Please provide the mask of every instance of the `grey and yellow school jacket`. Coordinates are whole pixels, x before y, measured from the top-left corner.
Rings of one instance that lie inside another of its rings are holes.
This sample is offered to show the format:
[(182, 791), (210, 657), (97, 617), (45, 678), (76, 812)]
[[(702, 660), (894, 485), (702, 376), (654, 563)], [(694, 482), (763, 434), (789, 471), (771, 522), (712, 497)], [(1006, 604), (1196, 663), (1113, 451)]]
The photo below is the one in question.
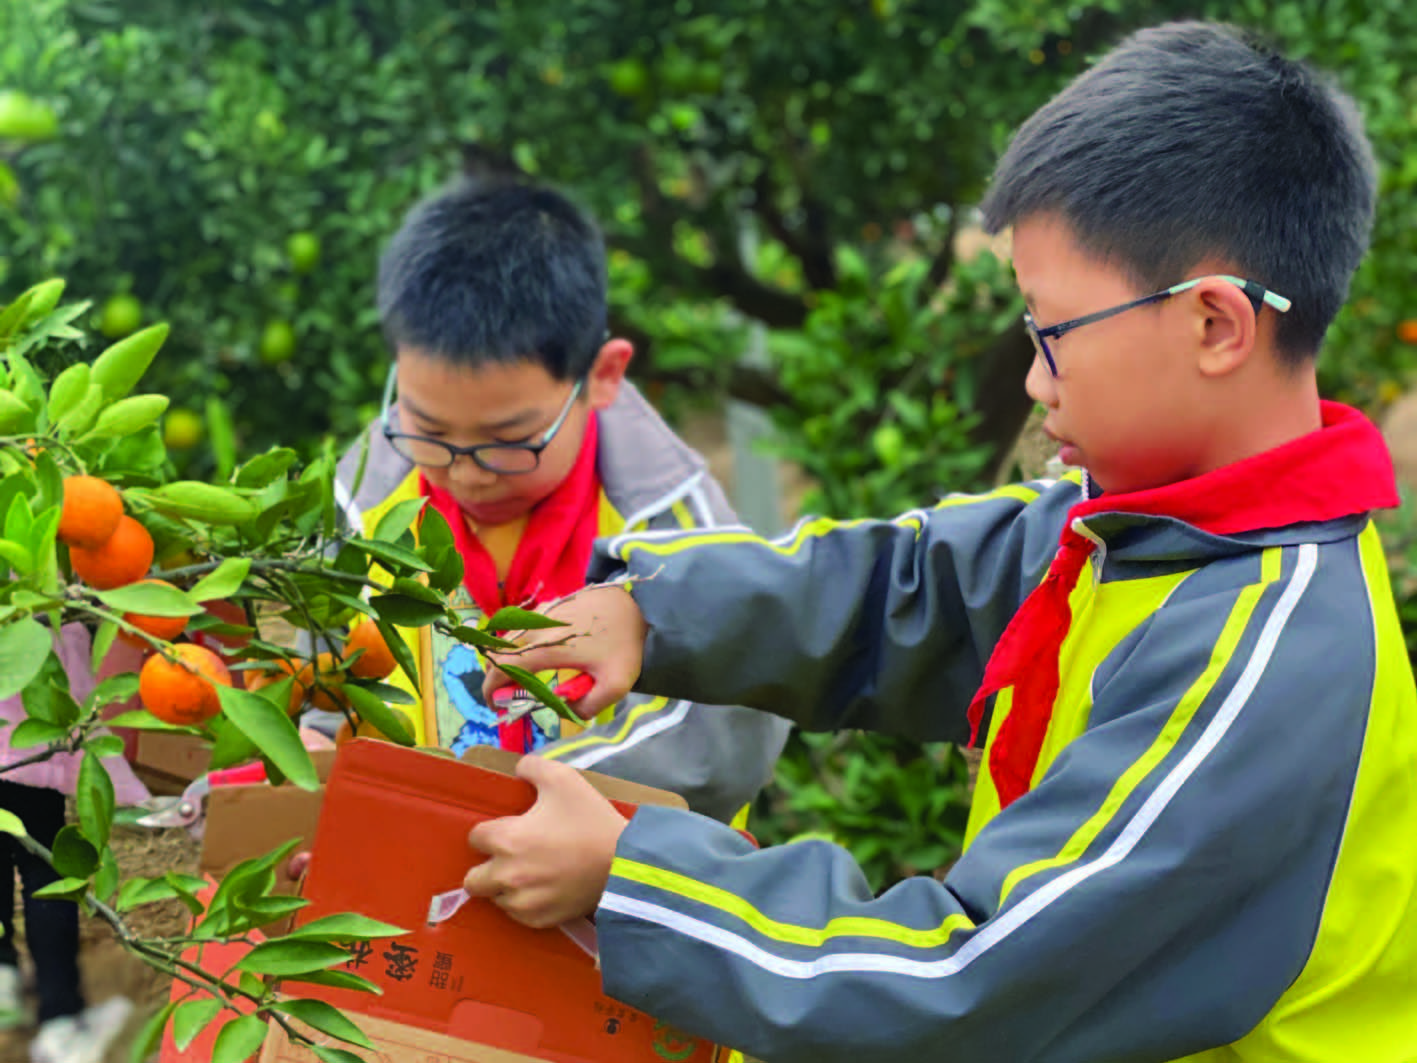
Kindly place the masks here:
[(639, 689), (770, 708), (811, 729), (862, 727), (932, 741), (966, 739), (966, 711), (999, 635), (1048, 569), (1067, 529), (1091, 542), (1058, 656), (1060, 681), (1030, 788), (1001, 811), (987, 760), (1011, 693), (999, 691), (985, 725), (986, 753), (964, 854), (945, 879), (913, 878), (875, 897), (846, 851), (817, 840), (757, 852), (733, 831), (689, 813), (641, 809), (623, 834), (597, 918), (605, 990), (663, 1020), (773, 1063), (1147, 1063), (1410, 1063), (1417, 1058), (1417, 698), (1380, 543), (1367, 511), (1396, 503), (1390, 460), (1378, 432), (1355, 412), (1325, 403), (1323, 430), (1238, 465), (1160, 491), (1097, 499), (1080, 477), (1018, 485), (884, 521), (807, 521), (776, 542), (739, 530), (623, 535), (602, 547), (592, 574), (604, 579), (658, 573), (632, 589), (650, 626)]
[[(780, 717), (741, 707), (703, 706), (679, 697), (631, 696), (576, 734), (568, 723), (560, 738), (537, 750), (539, 755), (681, 794), (695, 811), (724, 822), (738, 816), (770, 777), (791, 725)], [(602, 536), (637, 530), (712, 528), (735, 519), (717, 483), (709, 475), (702, 458), (679, 439), (632, 385), (625, 381), (615, 402), (599, 415), (598, 472), (602, 488), (599, 529)], [(435, 699), (435, 704), (401, 707), (418, 744), (443, 744), (462, 716), (494, 715), (480, 702), (484, 663), (473, 647), (448, 643), (426, 628), (404, 633), (425, 680), (421, 685), (424, 698)], [(369, 534), (389, 507), (420, 495), (416, 468), (389, 446), (377, 424), (369, 429), (368, 458), (356, 492), (351, 490), (360, 465), (360, 447), (352, 448), (338, 466), (336, 493), (350, 525)], [(401, 670), (387, 681), (413, 691)], [(471, 613), (477, 608), (465, 594), (457, 604)], [(429, 734), (436, 718), (439, 735)]]

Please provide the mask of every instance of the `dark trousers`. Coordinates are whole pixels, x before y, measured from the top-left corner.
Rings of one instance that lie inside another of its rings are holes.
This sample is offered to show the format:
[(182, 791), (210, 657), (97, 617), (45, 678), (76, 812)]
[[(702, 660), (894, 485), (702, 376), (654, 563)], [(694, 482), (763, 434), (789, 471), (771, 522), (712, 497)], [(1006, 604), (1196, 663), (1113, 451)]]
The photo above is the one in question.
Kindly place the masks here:
[[(78, 966), (79, 940), (78, 906), (70, 901), (33, 899), (34, 892), (60, 878), (46, 863), (23, 848), (14, 837), (0, 833), (0, 923), (4, 934), (0, 941), (0, 964), (16, 965), (14, 885), (16, 867), (22, 879), (26, 939), (36, 972), (40, 1023), (62, 1016), (78, 1014), (83, 1009)], [(57, 791), (9, 783), (0, 776), (0, 806), (18, 816), (32, 838), (51, 850), (56, 836), (65, 823), (65, 796)]]

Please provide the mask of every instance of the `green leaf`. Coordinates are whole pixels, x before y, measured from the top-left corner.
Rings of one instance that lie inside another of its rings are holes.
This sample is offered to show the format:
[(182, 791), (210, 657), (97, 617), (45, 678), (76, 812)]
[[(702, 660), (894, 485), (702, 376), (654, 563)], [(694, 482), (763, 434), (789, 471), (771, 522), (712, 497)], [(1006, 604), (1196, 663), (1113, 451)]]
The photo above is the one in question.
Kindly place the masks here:
[(34, 459), (34, 466), (39, 490), (36, 498), (38, 512), (54, 507), (62, 507), (64, 473), (47, 449), (40, 452)]
[(80, 442), (131, 436), (143, 429), (156, 423), (168, 407), (170, 401), (166, 395), (147, 394), (124, 398), (101, 410), (93, 425), (80, 438)]
[(10, 697), (24, 689), (40, 671), (51, 652), (51, 636), (44, 626), (32, 618), (25, 617), (0, 627), (0, 698)]
[(275, 896), (254, 899), (241, 904), (242, 911), (252, 917), (252, 925), (257, 928), (283, 919), (309, 906), (310, 901), (299, 897)]
[(176, 1007), (175, 1002), (168, 1002), (146, 1023), (130, 1047), (128, 1054), (129, 1063), (145, 1063), (158, 1049), (168, 1022)]
[[(83, 713), (68, 691), (56, 685), (55, 680), (42, 672), (22, 693), (22, 704), (30, 719), (52, 724), (67, 733), (77, 722)], [(49, 661), (55, 665), (61, 679), (65, 678), (56, 658), (50, 657)]]
[(383, 991), (377, 984), (344, 970), (329, 970), (309, 973), (285, 979), (286, 984), (296, 982), (366, 993), (374, 995), (382, 995)]
[(237, 486), (256, 489), (263, 488), (286, 474), (299, 458), (296, 451), (289, 448), (275, 448), (246, 462), (236, 471), (234, 481)]
[(222, 1009), (222, 1002), (212, 996), (201, 999), (189, 1000), (179, 1005), (173, 1015), (172, 1020), (173, 1039), (179, 1052), (185, 1052), (202, 1030), (206, 1028)]
[(415, 698), (406, 690), (381, 682), (365, 680), (346, 680), (346, 688), (357, 685), (383, 700), (386, 704), (407, 705), (413, 705), (417, 703)]
[(176, 889), (169, 883), (162, 879), (133, 878), (126, 881), (121, 886), (115, 907), (121, 912), (126, 911), (144, 904), (168, 900), (178, 896)]
[(20, 722), (9, 735), (9, 746), (16, 751), (66, 741), (71, 733), (68, 728), (61, 727), (41, 720), (27, 719)]
[(353, 913), (339, 913), (320, 918), (293, 929), (286, 936), (286, 940), (313, 939), (331, 941), (357, 941), (406, 936), (410, 931), (391, 924)]
[(230, 489), (198, 481), (174, 481), (149, 492), (146, 497), (155, 510), (168, 516), (197, 519), (209, 525), (227, 525), (242, 524), (255, 518), (259, 511), (255, 504)]
[(251, 559), (243, 557), (234, 557), (223, 560), (218, 568), (203, 578), (191, 588), (188, 594), (195, 601), (202, 602), (227, 599), (239, 589), (250, 573)]
[(432, 603), (396, 594), (381, 594), (371, 598), (370, 603), (381, 621), (404, 627), (421, 627), (447, 618), (447, 609), (445, 605)]
[(169, 333), (169, 325), (161, 323), (139, 331), (112, 345), (99, 355), (92, 365), (91, 380), (101, 388), (106, 398), (112, 403), (128, 395), (144, 374)]
[(291, 782), (303, 789), (312, 791), (318, 789), (319, 781), (309, 754), (301, 741), (295, 724), (281, 708), (257, 694), (231, 687), (217, 687), (223, 711), (229, 721), (244, 733), (281, 771)]
[(546, 683), (532, 673), (517, 666), (501, 663), (500, 667), (509, 677), (514, 679), (534, 697), (566, 720), (583, 724), (583, 720), (571, 711), (563, 699), (556, 694)]
[(361, 538), (353, 538), (350, 543), (364, 551), (373, 558), (390, 566), (392, 571), (400, 566), (418, 571), (431, 571), (432, 566), (416, 553), (404, 547), (384, 542), (375, 542)]
[(49, 393), (48, 412), (51, 424), (57, 422), (81, 400), (89, 387), (91, 370), (88, 363), (76, 363), (63, 370), (52, 382)]
[(488, 631), (467, 625), (460, 625), (449, 632), (452, 636), (465, 643), (482, 649), (499, 650), (515, 650), (520, 648), (517, 643), (492, 634)]
[(348, 682), (343, 688), (344, 694), (361, 717), (395, 743), (405, 746), (413, 746), (414, 738), (407, 728), (402, 714), (390, 709), (381, 698), (367, 690)]
[(373, 1049), (374, 1045), (353, 1022), (337, 1009), (323, 1001), (308, 999), (292, 999), (275, 1004), (275, 1010), (291, 1015), (310, 1027), (342, 1041), (367, 1049)]
[(208, 429), (208, 436), (216, 467), (216, 475), (218, 479), (228, 479), (235, 465), (237, 452), (234, 426), (229, 408), (221, 398), (215, 395), (211, 395), (207, 398), (205, 407)]
[(81, 761), (76, 790), (76, 805), (83, 833), (94, 845), (102, 847), (107, 845), (112, 827), (115, 805), (115, 793), (112, 781), (107, 771), (93, 752), (86, 750)]
[[(249, 762), (260, 755), (260, 750), (253, 741), (228, 718), (220, 718), (213, 723), (214, 740), (210, 760), (210, 770), (217, 770)], [(267, 690), (262, 690), (255, 695), (265, 697)]]
[(111, 847), (106, 846), (100, 850), (99, 867), (94, 879), (93, 890), (100, 900), (107, 902), (112, 898), (119, 885), (120, 877), (120, 870)]
[(331, 944), (286, 937), (257, 945), (237, 963), (236, 969), (248, 971), (255, 974), (281, 977), (304, 974), (337, 966), (348, 961), (348, 951)]
[(34, 298), (32, 290), (23, 293), (0, 313), (0, 345), (16, 332), (19, 326), (27, 320), (30, 307)]
[(22, 821), (12, 812), (6, 809), (0, 808), (0, 832), (18, 837), (28, 837), (27, 831)]
[(139, 675), (132, 673), (123, 673), (105, 679), (98, 683), (85, 702), (85, 706), (90, 709), (100, 709), (110, 704), (126, 701), (138, 693), (139, 683)]
[(52, 900), (77, 900), (88, 892), (88, 883), (87, 878), (64, 877), (36, 891), (32, 895), (35, 899)]
[(390, 589), (390, 593), (416, 599), (446, 610), (446, 597), (415, 579), (399, 578), (394, 580)]
[(114, 620), (103, 620), (98, 627), (94, 635), (91, 656), (91, 667), (94, 672), (99, 672), (120, 628)]
[(553, 619), (519, 607), (512, 606), (499, 609), (487, 622), (487, 629), (493, 631), (516, 631), (557, 628), (569, 626), (566, 622)]
[(113, 735), (93, 735), (84, 741), (83, 750), (90, 752), (101, 760), (124, 754), (126, 747), (123, 739)]
[(169, 724), (153, 716), (145, 710), (131, 710), (116, 715), (106, 720), (105, 725), (109, 727), (199, 735), (201, 730), (193, 727)]
[(387, 620), (379, 618), (375, 622), (386, 644), (395, 657), (405, 676), (413, 686), (416, 692), (420, 691), (417, 665), (410, 647), (399, 631)]
[(138, 582), (111, 590), (97, 592), (98, 599), (112, 610), (124, 613), (130, 612), (154, 617), (184, 617), (193, 616), (203, 612), (202, 606), (186, 592), (168, 584), (154, 581), (150, 583)]
[(202, 901), (196, 895), (207, 886), (205, 882), (192, 876), (176, 872), (168, 872), (163, 877), (164, 881), (168, 884), (193, 916), (200, 916), (205, 909)]
[(260, 1049), (266, 1038), (268, 1030), (266, 1021), (260, 1015), (245, 1015), (226, 1024), (217, 1035), (213, 1048), (211, 1063), (244, 1063)]
[(372, 538), (387, 543), (396, 542), (410, 528), (426, 504), (426, 498), (414, 498), (397, 504), (387, 510), (376, 525)]
[(365, 1063), (364, 1059), (357, 1055), (344, 1049), (337, 1048), (330, 1046), (315, 1045), (311, 1048), (321, 1063)]
[(81, 831), (76, 825), (66, 825), (57, 835), (53, 848), (53, 866), (60, 875), (75, 879), (86, 879), (96, 871), (98, 866), (98, 852), (94, 845)]
[(102, 388), (95, 383), (90, 383), (82, 396), (56, 423), (55, 427), (62, 438), (87, 432), (93, 425), (106, 401)]
[(12, 500), (5, 519), (4, 538), (23, 545), (33, 553), (31, 545), (34, 522), (34, 514), (28, 497), (24, 495), (17, 495)]
[(36, 570), (36, 561), (33, 555), (27, 547), (7, 539), (0, 539), (0, 556), (15, 573), (21, 576), (31, 575)]

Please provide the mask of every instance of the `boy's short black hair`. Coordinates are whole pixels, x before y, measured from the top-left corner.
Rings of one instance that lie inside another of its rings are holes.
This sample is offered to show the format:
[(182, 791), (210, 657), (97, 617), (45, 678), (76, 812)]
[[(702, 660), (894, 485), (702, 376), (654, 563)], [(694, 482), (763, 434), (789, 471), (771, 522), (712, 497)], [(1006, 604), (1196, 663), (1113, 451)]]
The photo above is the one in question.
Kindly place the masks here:
[(535, 361), (559, 380), (579, 378), (588, 371), (604, 339), (607, 319), (605, 246), (597, 226), (566, 197), (551, 189), (522, 181), (463, 179), (418, 205), (410, 212), (382, 255), (378, 276), (378, 306), (386, 337), (395, 350), (405, 347), (464, 366)]
[(1293, 302), (1276, 327), (1281, 355), (1296, 364), (1317, 354), (1325, 333), (1346, 298), (1351, 277), (1367, 248), (1376, 196), (1376, 165), (1356, 107), (1348, 96), (1313, 70), (1224, 25), (1181, 21), (1141, 31), (1128, 38), (1024, 122), (998, 165), (981, 209), (991, 234), (1038, 213), (1055, 213), (1068, 222), (1084, 249), (1124, 268), (1148, 292), (1179, 282), (1204, 259), (1217, 258)]

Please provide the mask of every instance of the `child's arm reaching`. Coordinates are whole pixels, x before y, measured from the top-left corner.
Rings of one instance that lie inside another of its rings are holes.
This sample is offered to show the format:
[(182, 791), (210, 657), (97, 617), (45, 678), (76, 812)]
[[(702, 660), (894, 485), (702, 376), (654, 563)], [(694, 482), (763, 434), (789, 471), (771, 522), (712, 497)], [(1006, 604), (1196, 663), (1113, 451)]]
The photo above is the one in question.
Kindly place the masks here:
[[(943, 882), (918, 876), (876, 898), (846, 850), (812, 841), (757, 852), (735, 831), (687, 813), (644, 807), (625, 825), (562, 765), (537, 764), (535, 782), (562, 817), (545, 837), (526, 817), (485, 825), (472, 843), (494, 856), (470, 874), (468, 888), (541, 926), (586, 913), (600, 888), (597, 925), (606, 992), (679, 1027), (776, 1063), (912, 1063), (917, 1060), (1170, 1061), (1241, 1039), (1292, 989), (1313, 949), (1345, 823), (1354, 766), (1363, 746), (1372, 673), (1341, 685), (1326, 681), (1327, 601), (1303, 597), (1303, 570), (1287, 578), (1170, 607), (1138, 634), (1139, 643), (1098, 679), (1092, 721), (1032, 791), (992, 820)], [(1363, 658), (1366, 633), (1356, 629), (1346, 650), (1356, 662)]]
[[(533, 648), (515, 660), (525, 668), (576, 667), (594, 674), (598, 685), (577, 709), (591, 716), (631, 689), (707, 703), (748, 705), (784, 716), (809, 729), (865, 728), (929, 740), (963, 740), (967, 733), (965, 713), (994, 643), (1023, 598), (1042, 576), (1055, 550), (1066, 509), (1080, 497), (1077, 482), (1012, 486), (986, 495), (949, 498), (930, 511), (915, 511), (892, 521), (807, 521), (779, 541), (767, 541), (741, 528), (625, 535), (598, 545), (592, 578), (630, 580), (633, 605), (624, 600), (625, 590), (592, 588), (547, 611), (571, 623), (578, 636), (567, 642), (563, 629), (527, 633), (520, 641)], [(506, 682), (495, 672), (488, 683)]]

